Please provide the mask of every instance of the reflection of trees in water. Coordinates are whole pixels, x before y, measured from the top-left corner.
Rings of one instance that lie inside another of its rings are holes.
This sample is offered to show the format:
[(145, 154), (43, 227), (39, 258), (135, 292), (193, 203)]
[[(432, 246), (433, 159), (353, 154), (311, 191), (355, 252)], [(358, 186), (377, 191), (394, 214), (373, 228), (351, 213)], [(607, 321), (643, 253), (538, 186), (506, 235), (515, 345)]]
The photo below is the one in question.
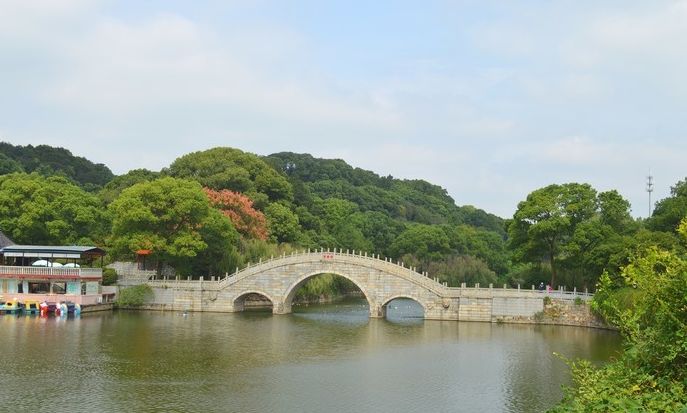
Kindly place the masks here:
[[(618, 342), (614, 333), (579, 328), (428, 321), (411, 325), (405, 325), (381, 319), (368, 319), (365, 300), (359, 300), (323, 306), (310, 306), (302, 313), (280, 316), (264, 313), (233, 314), (138, 312), (119, 312), (85, 317), (81, 320), (31, 319), (19, 324), (20, 319), (0, 318), (0, 344), (5, 344), (9, 371), (32, 376), (50, 398), (65, 407), (116, 405), (123, 411), (202, 410), (218, 411), (218, 401), (233, 402), (238, 396), (249, 410), (252, 398), (278, 388), (272, 396), (276, 404), (285, 393), (306, 397), (283, 380), (295, 380), (312, 385), (319, 381), (290, 375), (324, 374), (329, 383), (342, 384), (354, 377), (363, 381), (344, 389), (350, 391), (368, 387), (389, 397), (398, 397), (398, 386), (419, 387), (423, 392), (437, 390), (447, 400), (466, 397), (480, 397), (472, 390), (485, 391), (484, 396), (515, 411), (541, 411), (556, 400), (560, 385), (567, 376), (567, 368), (550, 353), (555, 351), (570, 357), (605, 358)], [(18, 399), (19, 391), (5, 388), (0, 393)], [(53, 382), (57, 374), (64, 378), (65, 386), (55, 386)], [(35, 363), (36, 354), (41, 354), (41, 363)]]
[[(363, 298), (352, 302), (323, 306), (309, 306), (306, 313), (278, 316), (267, 313), (226, 314), (192, 313), (185, 317), (177, 313), (119, 313), (108, 337), (107, 352), (110, 356), (114, 373), (123, 377), (140, 379), (174, 377), (181, 371), (186, 379), (208, 379), (214, 376), (222, 376), (229, 370), (238, 374), (258, 368), (307, 360), (347, 357), (392, 346), (411, 345), (431, 338), (440, 322), (427, 329), (425, 324), (406, 326), (390, 323), (383, 320), (368, 320), (368, 308)], [(326, 313), (326, 308), (342, 307), (338, 312)]]
[(495, 329), (503, 329), (499, 334), (505, 339), (511, 338), (504, 367), (504, 383), (508, 394), (514, 396), (508, 398), (509, 409), (513, 411), (543, 411), (552, 406), (552, 400), (559, 400), (562, 396), (561, 384), (570, 383), (570, 373), (564, 362), (555, 353), (570, 359), (585, 358), (601, 362), (608, 361), (620, 348), (619, 335), (615, 332), (578, 327), (517, 325), (496, 325)]
[[(455, 346), (455, 357), (467, 357), (463, 365), (469, 374), (472, 364), (485, 362), (485, 368), (496, 372), (489, 380), (502, 383), (507, 404), (512, 411), (542, 411), (560, 396), (560, 384), (568, 381), (567, 367), (551, 353), (556, 352), (569, 357), (583, 357), (605, 361), (618, 346), (617, 334), (611, 332), (570, 327), (518, 325), (498, 325), (487, 323), (463, 323), (447, 321), (429, 321), (408, 325), (381, 319), (368, 319), (366, 301), (360, 299), (331, 305), (310, 306), (293, 315), (274, 316), (269, 313), (223, 314), (197, 313), (184, 317), (176, 313), (119, 313), (101, 335), (108, 362), (107, 373), (123, 379), (143, 382), (178, 381), (193, 383), (218, 383), (234, 392), (248, 391), (253, 384), (245, 377), (305, 363), (328, 363), (388, 353), (391, 349), (425, 349), (434, 345)], [(136, 397), (143, 406), (152, 402), (146, 394), (138, 392)]]

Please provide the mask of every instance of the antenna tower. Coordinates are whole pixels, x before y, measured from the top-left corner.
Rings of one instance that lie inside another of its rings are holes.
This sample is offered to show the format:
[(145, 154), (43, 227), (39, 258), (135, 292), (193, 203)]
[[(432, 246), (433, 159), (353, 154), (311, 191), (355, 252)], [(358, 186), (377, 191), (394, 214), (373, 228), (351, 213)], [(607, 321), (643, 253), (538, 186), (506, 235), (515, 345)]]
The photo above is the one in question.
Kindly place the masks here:
[(648, 176), (647, 174), (646, 189), (647, 194), (648, 192), (649, 202), (649, 213), (648, 217), (651, 217), (653, 208), (651, 199), (654, 186), (653, 179), (653, 175), (652, 177), (650, 170)]

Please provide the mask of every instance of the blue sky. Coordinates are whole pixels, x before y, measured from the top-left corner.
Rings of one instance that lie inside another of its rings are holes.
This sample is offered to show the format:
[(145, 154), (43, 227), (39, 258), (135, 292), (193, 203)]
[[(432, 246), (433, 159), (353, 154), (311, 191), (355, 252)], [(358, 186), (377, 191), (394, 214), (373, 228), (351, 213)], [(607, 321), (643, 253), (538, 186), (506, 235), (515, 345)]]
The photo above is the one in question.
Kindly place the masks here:
[(355, 166), (402, 178), (422, 178), (446, 188), (459, 205), (471, 204), (507, 218), (530, 191), (551, 183), (588, 182), (599, 190), (617, 189), (632, 203), (634, 216), (647, 216), (649, 206), (643, 183), (650, 168), (655, 180), (654, 201), (668, 195), (671, 186), (687, 175), (687, 24), (687, 1), (619, 2), (568, 1), (544, 2), (428, 1), (424, 2), (218, 1), (53, 1), (0, 0), (0, 139), (16, 144), (46, 144), (61, 146), (122, 173), (134, 168), (161, 169), (183, 154), (216, 146), (231, 146), (263, 155), (281, 151), (307, 152), (319, 157), (340, 157)]

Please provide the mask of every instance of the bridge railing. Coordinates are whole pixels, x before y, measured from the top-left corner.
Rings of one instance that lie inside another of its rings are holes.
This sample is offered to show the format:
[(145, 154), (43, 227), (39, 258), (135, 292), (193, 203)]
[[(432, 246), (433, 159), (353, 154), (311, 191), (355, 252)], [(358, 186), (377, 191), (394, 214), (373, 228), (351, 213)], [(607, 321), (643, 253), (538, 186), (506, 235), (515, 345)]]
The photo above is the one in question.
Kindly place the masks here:
[(487, 295), (496, 291), (525, 294), (534, 294), (538, 296), (545, 294), (553, 298), (572, 299), (579, 297), (583, 299), (590, 299), (594, 295), (588, 292), (567, 291), (562, 287), (554, 291), (542, 291), (533, 289), (501, 287), (491, 285), (487, 288), (476, 285), (472, 287), (463, 284), (459, 287), (449, 287), (444, 283), (439, 282), (437, 278), (432, 278), (426, 272), (420, 273), (412, 267), (406, 267), (404, 263), (399, 261), (395, 262), (390, 258), (383, 257), (379, 254), (370, 254), (363, 252), (338, 249), (327, 249), (321, 248), (317, 250), (307, 250), (274, 256), (266, 260), (261, 260), (256, 263), (249, 263), (242, 269), (237, 268), (233, 274), (227, 274), (223, 277), (212, 277), (196, 279), (189, 277), (182, 279), (181, 277), (142, 281), (153, 286), (201, 288), (208, 290), (219, 290), (257, 273), (279, 266), (302, 262), (307, 258), (311, 260), (341, 260), (354, 263), (361, 261), (370, 261), (375, 267), (383, 269), (393, 274), (404, 278), (445, 295), (460, 294), (461, 292), (482, 293)]
[(322, 248), (319, 250), (305, 250), (301, 252), (294, 252), (276, 257), (272, 257), (268, 260), (259, 262), (254, 264), (250, 263), (240, 271), (237, 267), (236, 273), (226, 276), (218, 281), (226, 286), (237, 282), (249, 276), (273, 267), (275, 264), (282, 265), (286, 265), (297, 262), (302, 262), (304, 257), (317, 260), (328, 259), (332, 260), (353, 258), (358, 261), (363, 260), (371, 261), (378, 267), (382, 266), (390, 272), (431, 289), (435, 290), (447, 287), (425, 274), (418, 273), (413, 267), (405, 267), (404, 263), (400, 262), (395, 263), (389, 258), (383, 257), (379, 254), (370, 254), (347, 250), (345, 253), (342, 249), (326, 250)]
[(429, 277), (427, 273), (418, 273), (414, 268), (405, 266), (403, 262), (394, 263), (392, 259), (383, 257), (379, 254), (370, 254), (347, 250), (345, 253), (342, 249), (327, 250), (323, 249), (317, 250), (307, 250), (274, 256), (267, 260), (261, 260), (256, 263), (249, 263), (242, 269), (237, 268), (233, 274), (227, 274), (223, 277), (212, 277), (196, 279), (189, 277), (183, 278), (178, 276), (174, 278), (163, 277), (162, 279), (138, 280), (129, 280), (128, 284), (144, 282), (151, 285), (161, 286), (166, 285), (194, 285), (200, 282), (206, 289), (214, 289), (210, 284), (215, 283), (220, 289), (233, 284), (247, 277), (271, 268), (277, 265), (281, 266), (301, 262), (307, 257), (311, 260), (320, 260), (324, 259), (341, 260), (353, 259), (374, 262), (376, 267), (381, 267), (392, 273), (434, 290), (447, 288), (445, 284), (440, 283), (435, 279)]
[(516, 294), (519, 296), (529, 296), (538, 298), (547, 296), (556, 299), (573, 300), (577, 298), (585, 300), (589, 300), (593, 298), (594, 294), (587, 291), (581, 292), (574, 288), (571, 292), (562, 286), (555, 290), (548, 291), (535, 289), (533, 285), (531, 288), (509, 287), (505, 286), (501, 287), (491, 285), (487, 288), (481, 287), (477, 284), (473, 287), (466, 286), (464, 283), (459, 287), (448, 287), (447, 292), (451, 295), (461, 296), (464, 293), (471, 293), (475, 295), (492, 296), (501, 294), (508, 295)]

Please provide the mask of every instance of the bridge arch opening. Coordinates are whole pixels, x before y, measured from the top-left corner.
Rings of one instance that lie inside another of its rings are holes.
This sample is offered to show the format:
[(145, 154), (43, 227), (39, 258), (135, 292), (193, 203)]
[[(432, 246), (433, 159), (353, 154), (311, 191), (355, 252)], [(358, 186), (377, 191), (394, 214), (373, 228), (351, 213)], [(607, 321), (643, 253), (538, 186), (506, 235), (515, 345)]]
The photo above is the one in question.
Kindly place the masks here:
[(385, 300), (381, 307), (382, 309), (382, 313), (387, 320), (394, 321), (399, 321), (403, 322), (417, 320), (424, 320), (426, 309), (424, 304), (418, 299), (414, 297), (406, 295), (398, 295)]
[(288, 313), (292, 312), (293, 306), (308, 303), (327, 302), (331, 297), (332, 293), (336, 296), (345, 296), (362, 298), (366, 304), (365, 312), (369, 313), (369, 301), (367, 292), (360, 284), (350, 277), (343, 274), (331, 272), (319, 272), (304, 276), (295, 282), (287, 291), (284, 302), (284, 312)]
[(274, 305), (274, 300), (264, 293), (257, 291), (250, 291), (240, 294), (234, 301), (234, 311), (273, 311)]

